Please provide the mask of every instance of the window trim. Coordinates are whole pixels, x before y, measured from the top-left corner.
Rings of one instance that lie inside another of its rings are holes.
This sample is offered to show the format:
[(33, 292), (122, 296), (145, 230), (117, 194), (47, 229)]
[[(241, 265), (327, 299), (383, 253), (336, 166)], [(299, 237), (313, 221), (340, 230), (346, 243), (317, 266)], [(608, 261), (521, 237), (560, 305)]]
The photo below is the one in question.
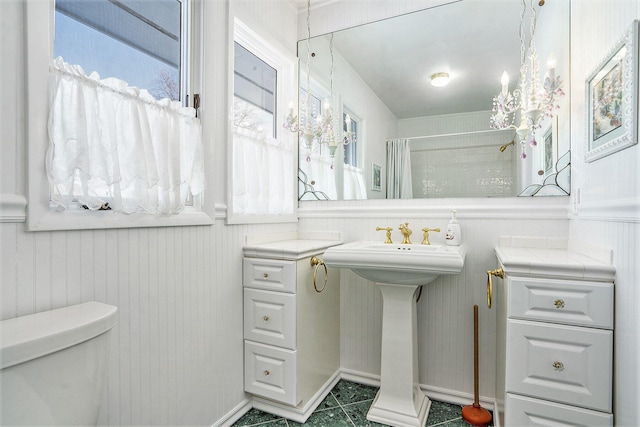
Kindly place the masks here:
[(231, 7), (229, 13), (228, 70), (228, 90), (227, 94), (229, 117), (227, 125), (228, 144), (227, 151), (227, 209), (226, 224), (290, 223), (298, 221), (297, 186), (297, 172), (298, 150), (295, 150), (293, 161), (296, 166), (290, 173), (291, 193), (297, 197), (292, 197), (292, 214), (248, 214), (234, 213), (233, 196), (234, 192), (233, 167), (233, 107), (234, 89), (233, 85), (234, 65), (234, 42), (237, 42), (276, 70), (276, 139), (285, 138), (297, 146), (297, 136), (283, 128), (285, 113), (289, 102), (294, 100), (297, 107), (297, 58), (272, 37), (259, 34), (235, 15)]
[(350, 109), (343, 104), (342, 108), (343, 118), (342, 123), (344, 126), (344, 115), (347, 114), (349, 115), (352, 121), (357, 123), (356, 136), (356, 150), (355, 157), (357, 166), (349, 164), (350, 166), (355, 167), (361, 169), (365, 169), (361, 166), (363, 165), (363, 160), (361, 157), (360, 141), (361, 125), (362, 121), (361, 118)]
[[(100, 229), (202, 225), (212, 225), (214, 221), (209, 213), (213, 207), (205, 206), (203, 198), (198, 197), (202, 209), (187, 208), (180, 214), (168, 216), (142, 213), (127, 214), (110, 211), (55, 211), (50, 208), (50, 188), (45, 169), (44, 161), (48, 145), (49, 83), (49, 66), (53, 53), (53, 45), (55, 2), (50, 1), (25, 1), (26, 33), (26, 87), (25, 130), (27, 145), (27, 213), (26, 230), (31, 231)], [(202, 71), (202, 32), (203, 6), (200, 0), (190, 0), (194, 3), (191, 9), (192, 29), (190, 37), (197, 42), (192, 45), (193, 59), (190, 73), (194, 76)], [(200, 86), (201, 79), (192, 80), (191, 91)], [(208, 168), (205, 161), (205, 173)]]

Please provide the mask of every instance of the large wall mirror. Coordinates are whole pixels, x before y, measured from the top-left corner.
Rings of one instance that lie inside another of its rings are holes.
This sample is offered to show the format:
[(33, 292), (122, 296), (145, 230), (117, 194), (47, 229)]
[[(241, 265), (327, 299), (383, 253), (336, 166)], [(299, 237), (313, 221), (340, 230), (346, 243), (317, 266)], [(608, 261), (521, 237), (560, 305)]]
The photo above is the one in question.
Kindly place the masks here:
[[(537, 20), (534, 37), (541, 81), (550, 68), (562, 79), (562, 95), (552, 117), (546, 117), (535, 131), (536, 147), (518, 142), (514, 129), (496, 130), (490, 127), (493, 99), (502, 89), (501, 76), (505, 70), (510, 77), (506, 87), (510, 93), (518, 88), (521, 60), (521, 30), (528, 48), (531, 21), (530, 0), (525, 0), (527, 9), (521, 22), (522, 0), (463, 0), (307, 39), (299, 41), (299, 113), (302, 122), (316, 120), (327, 108), (331, 109), (337, 148), (326, 144), (299, 144), (299, 200), (330, 200), (446, 197), (496, 197), (568, 195), (570, 187), (570, 66), (570, 0), (552, 0), (541, 6), (533, 2)], [(449, 85), (438, 87), (431, 85), (431, 75), (448, 73)], [(389, 184), (399, 180), (408, 188), (391, 188)], [(523, 148), (527, 158), (521, 159)]]

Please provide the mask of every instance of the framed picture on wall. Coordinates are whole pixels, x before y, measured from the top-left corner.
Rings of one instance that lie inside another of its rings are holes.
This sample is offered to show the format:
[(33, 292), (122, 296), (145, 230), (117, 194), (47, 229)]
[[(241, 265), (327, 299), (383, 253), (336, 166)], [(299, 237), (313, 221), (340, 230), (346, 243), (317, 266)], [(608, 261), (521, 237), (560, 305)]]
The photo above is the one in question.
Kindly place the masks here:
[(378, 164), (372, 163), (372, 188), (371, 186), (372, 191), (381, 191), (381, 168)]
[(635, 20), (622, 39), (617, 42), (610, 51), (589, 76), (586, 81), (587, 121), (587, 143), (585, 161), (591, 162), (638, 143), (638, 124), (636, 119), (638, 112), (638, 36), (640, 24), (640, 20)]

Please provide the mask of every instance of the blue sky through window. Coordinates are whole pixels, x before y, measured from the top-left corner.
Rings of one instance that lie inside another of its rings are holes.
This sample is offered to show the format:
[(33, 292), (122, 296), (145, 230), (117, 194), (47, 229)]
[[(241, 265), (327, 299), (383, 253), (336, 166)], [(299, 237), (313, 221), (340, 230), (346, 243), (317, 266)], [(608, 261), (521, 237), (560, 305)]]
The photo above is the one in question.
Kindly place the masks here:
[(114, 77), (125, 81), (131, 86), (147, 89), (150, 93), (160, 99), (168, 95), (158, 95), (159, 80), (163, 72), (178, 83), (178, 69), (170, 66), (148, 55), (63, 14), (56, 10), (55, 16), (54, 57), (62, 56), (67, 63), (81, 66), (87, 75), (96, 70), (101, 78)]

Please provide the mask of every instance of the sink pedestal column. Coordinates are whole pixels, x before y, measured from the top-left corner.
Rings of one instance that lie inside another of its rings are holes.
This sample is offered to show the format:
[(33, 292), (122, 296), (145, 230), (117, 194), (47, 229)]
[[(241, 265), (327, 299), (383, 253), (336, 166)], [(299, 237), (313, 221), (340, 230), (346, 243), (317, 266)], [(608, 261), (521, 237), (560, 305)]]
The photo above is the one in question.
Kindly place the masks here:
[(420, 286), (376, 283), (381, 290), (383, 305), (381, 362), (381, 386), (367, 415), (368, 420), (390, 425), (396, 427), (424, 427), (432, 403), (419, 387), (418, 368), (418, 352), (416, 291)]

